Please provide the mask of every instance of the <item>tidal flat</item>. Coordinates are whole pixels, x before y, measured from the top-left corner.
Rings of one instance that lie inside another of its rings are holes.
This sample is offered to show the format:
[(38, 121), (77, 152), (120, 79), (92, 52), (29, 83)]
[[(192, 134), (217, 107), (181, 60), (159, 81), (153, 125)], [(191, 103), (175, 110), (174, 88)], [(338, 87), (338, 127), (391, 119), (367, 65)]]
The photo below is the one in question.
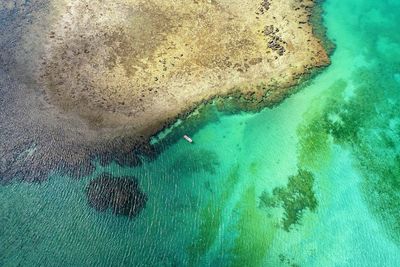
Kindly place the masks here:
[[(55, 0), (7, 1), (0, 6), (2, 26), (0, 30), (1, 87), (3, 98), (3, 109), (0, 126), (9, 141), (0, 145), (5, 162), (0, 169), (5, 182), (16, 178), (31, 181), (44, 181), (50, 172), (57, 169), (73, 176), (84, 176), (93, 172), (94, 168), (92, 161), (98, 159), (104, 166), (115, 160), (123, 165), (136, 166), (141, 164), (142, 154), (150, 158), (157, 154), (149, 144), (150, 138), (179, 119), (186, 119), (199, 106), (219, 98), (235, 97), (243, 100), (243, 107), (252, 109), (275, 105), (290, 94), (303, 77), (328, 64), (329, 60), (321, 39), (314, 34), (311, 19), (314, 8), (314, 1), (173, 1), (139, 1), (126, 0), (93, 2), (85, 0), (75, 1)], [(36, 152), (23, 160), (16, 159), (28, 149)]]

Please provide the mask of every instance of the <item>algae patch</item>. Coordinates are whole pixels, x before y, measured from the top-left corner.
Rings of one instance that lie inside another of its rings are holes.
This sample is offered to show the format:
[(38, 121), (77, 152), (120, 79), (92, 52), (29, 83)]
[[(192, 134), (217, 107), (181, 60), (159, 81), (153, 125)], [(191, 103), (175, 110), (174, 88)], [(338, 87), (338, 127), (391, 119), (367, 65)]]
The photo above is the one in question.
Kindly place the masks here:
[(348, 120), (344, 121), (341, 115), (337, 108), (333, 109), (326, 107), (339, 107), (343, 100), (347, 84), (344, 80), (338, 80), (330, 86), (327, 91), (330, 92), (323, 96), (325, 97), (320, 97), (312, 102), (311, 108), (304, 114), (304, 122), (298, 127), (297, 132), (299, 140), (298, 149), (298, 157), (300, 166), (314, 169), (323, 167), (327, 163), (328, 163), (331, 156), (331, 150), (332, 138), (335, 138), (336, 142), (340, 137), (340, 129), (343, 127), (345, 122), (347, 126)]
[(269, 220), (268, 215), (257, 207), (257, 199), (254, 185), (246, 190), (237, 204), (236, 209), (239, 213), (239, 218), (235, 227), (237, 234), (233, 247), (230, 252), (233, 254), (233, 261), (231, 262), (231, 266), (262, 266), (262, 264), (275, 235), (276, 230), (273, 220)]
[(284, 211), (281, 223), (282, 228), (286, 231), (290, 231), (295, 224), (299, 224), (303, 215), (306, 210), (315, 211), (318, 204), (313, 187), (314, 181), (314, 177), (312, 173), (306, 170), (300, 169), (297, 174), (289, 177), (287, 187), (278, 187), (272, 190), (272, 195), (265, 191), (260, 195), (260, 206), (268, 209), (281, 207)]
[(204, 149), (193, 149), (189, 151), (191, 152), (185, 151), (181, 152), (177, 159), (173, 163), (171, 167), (171, 171), (178, 170), (183, 173), (190, 177), (195, 172), (203, 172), (201, 171), (207, 172), (211, 174), (216, 174), (219, 166), (220, 162), (216, 153), (212, 151)]
[(200, 222), (198, 235), (195, 241), (188, 247), (189, 259), (190, 265), (195, 265), (200, 259), (211, 247), (215, 241), (219, 232), (220, 227), (222, 223), (222, 218), (223, 210), (232, 194), (237, 183), (239, 179), (239, 166), (234, 166), (231, 170), (227, 178), (225, 179), (224, 184), (225, 185), (224, 189), (220, 195), (210, 200), (206, 206), (200, 211)]
[[(338, 80), (318, 98), (322, 103), (310, 109), (305, 115), (304, 122), (298, 129), (299, 139), (299, 157), (301, 166), (309, 168), (315, 168), (328, 162), (331, 144), (339, 145), (351, 152), (354, 160), (353, 164), (360, 172), (363, 178), (360, 187), (368, 207), (385, 228), (392, 239), (400, 243), (400, 229), (399, 225), (400, 211), (399, 205), (400, 201), (400, 146), (399, 142), (400, 138), (400, 117), (398, 111), (400, 100), (398, 92), (398, 84), (391, 73), (398, 71), (396, 65), (388, 64), (382, 73), (380, 65), (373, 65), (357, 69), (352, 75), (353, 80), (348, 82)], [(264, 202), (270, 205), (271, 200), (264, 195)]]

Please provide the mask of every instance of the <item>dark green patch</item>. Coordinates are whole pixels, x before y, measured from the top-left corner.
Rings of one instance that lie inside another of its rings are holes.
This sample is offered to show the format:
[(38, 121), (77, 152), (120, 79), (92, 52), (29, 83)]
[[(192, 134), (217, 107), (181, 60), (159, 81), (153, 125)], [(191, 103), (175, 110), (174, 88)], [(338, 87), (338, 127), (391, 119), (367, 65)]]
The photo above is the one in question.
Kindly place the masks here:
[(200, 223), (198, 236), (196, 240), (188, 247), (189, 257), (189, 265), (193, 266), (197, 265), (200, 259), (211, 247), (215, 241), (217, 237), (221, 223), (222, 219), (222, 214), (223, 208), (226, 204), (232, 194), (236, 184), (239, 178), (239, 170), (238, 165), (232, 168), (230, 173), (224, 182), (225, 186), (223, 192), (219, 196), (214, 199), (211, 199), (206, 206), (201, 209), (200, 214)]
[(254, 185), (250, 186), (242, 195), (235, 208), (238, 215), (238, 220), (235, 229), (237, 236), (235, 239), (233, 247), (230, 251), (233, 255), (233, 259), (229, 266), (236, 266), (240, 267), (245, 266), (262, 266), (269, 248), (272, 244), (277, 229), (273, 227), (274, 221), (268, 219), (267, 215), (261, 210), (257, 208), (257, 199)]
[[(298, 128), (297, 133), (299, 138), (298, 155), (299, 164), (304, 168), (317, 168), (322, 166), (327, 163), (331, 155), (330, 136), (335, 136), (338, 138), (341, 133), (334, 134), (334, 129), (341, 129), (343, 125), (343, 121), (339, 114), (340, 112), (340, 108), (347, 84), (347, 83), (342, 80), (336, 82), (328, 89), (329, 93), (313, 102), (310, 109), (304, 114), (304, 122)], [(327, 106), (336, 108), (327, 110)]]
[(279, 254), (279, 259), (282, 264), (283, 265), (293, 267), (299, 267), (299, 265), (295, 263), (294, 262), (294, 258), (290, 258), (286, 256), (283, 254)]
[[(323, 103), (316, 108), (312, 107), (305, 117), (305, 122), (299, 129), (300, 145), (299, 150), (300, 166), (315, 167), (315, 162), (324, 161), (320, 152), (325, 150), (329, 137), (337, 144), (350, 148), (353, 155), (355, 164), (361, 172), (363, 179), (361, 186), (366, 201), (370, 209), (382, 223), (390, 236), (400, 243), (400, 146), (399, 139), (400, 119), (399, 106), (400, 102), (399, 85), (393, 77), (393, 73), (398, 72), (398, 64), (387, 64), (384, 68), (378, 64), (365, 69), (361, 68), (352, 74), (353, 79), (352, 84), (354, 89), (350, 94), (347, 83), (339, 81), (334, 84), (319, 98)], [(272, 201), (264, 197), (265, 201)]]
[(313, 189), (314, 177), (312, 173), (306, 170), (299, 169), (298, 175), (290, 176), (286, 187), (277, 187), (272, 191), (272, 195), (265, 190), (260, 197), (260, 206), (268, 208), (268, 209), (273, 208), (282, 207), (284, 210), (284, 214), (281, 222), (282, 228), (286, 231), (290, 231), (292, 226), (299, 223), (303, 215), (306, 210), (315, 211), (317, 207), (317, 200)]
[(179, 171), (179, 173), (183, 173), (188, 176), (192, 175), (195, 172), (199, 172), (203, 171), (211, 174), (215, 174), (218, 167), (220, 163), (218, 157), (216, 153), (212, 151), (204, 149), (191, 149), (190, 152), (184, 151), (178, 155), (176, 160), (174, 162), (171, 167), (171, 171)]

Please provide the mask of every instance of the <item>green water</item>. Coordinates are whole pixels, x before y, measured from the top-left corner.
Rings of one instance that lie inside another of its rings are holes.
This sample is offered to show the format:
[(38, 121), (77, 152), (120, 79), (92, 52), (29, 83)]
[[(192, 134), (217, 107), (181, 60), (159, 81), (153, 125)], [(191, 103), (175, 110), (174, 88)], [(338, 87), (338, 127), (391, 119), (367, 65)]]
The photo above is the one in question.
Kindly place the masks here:
[(397, 28), (400, 23), (400, 2), (396, 0), (377, 1), (367, 0), (328, 0), (324, 3), (325, 21), (329, 36), (337, 45), (331, 65), (308, 86), (277, 107), (254, 114), (245, 113), (233, 115), (219, 114), (192, 136), (196, 143), (192, 145), (182, 140), (166, 148), (156, 160), (134, 169), (111, 165), (106, 168), (97, 167), (97, 174), (107, 170), (116, 176), (135, 175), (148, 198), (146, 207), (136, 219), (115, 216), (110, 213), (98, 213), (86, 204), (85, 187), (96, 174), (78, 181), (65, 177), (53, 176), (46, 182), (39, 184), (16, 183), (0, 187), (0, 266), (273, 266), (400, 266), (400, 36)]

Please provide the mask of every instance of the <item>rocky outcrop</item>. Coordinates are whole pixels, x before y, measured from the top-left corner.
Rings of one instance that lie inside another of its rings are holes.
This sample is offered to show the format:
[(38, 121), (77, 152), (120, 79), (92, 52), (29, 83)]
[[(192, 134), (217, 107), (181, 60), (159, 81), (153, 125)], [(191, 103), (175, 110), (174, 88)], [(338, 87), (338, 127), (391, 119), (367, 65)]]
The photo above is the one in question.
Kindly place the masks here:
[(315, 37), (310, 22), (314, 1), (278, 0), (220, 0), (170, 1), (106, 0), (96, 4), (88, 0), (67, 1), (49, 0), (32, 0), (0, 5), (0, 140), (0, 183), (5, 183), (17, 178), (31, 182), (44, 181), (52, 171), (78, 178), (90, 174), (94, 168), (93, 160), (105, 166), (113, 161), (121, 165), (138, 166), (145, 155), (152, 157), (157, 153), (149, 144), (149, 138), (175, 122), (177, 118), (187, 118), (191, 112), (204, 103), (219, 99), (226, 105), (226, 98), (240, 98), (235, 105), (243, 111), (277, 104), (290, 93), (303, 77), (314, 69), (329, 64), (329, 59), (319, 39)]

